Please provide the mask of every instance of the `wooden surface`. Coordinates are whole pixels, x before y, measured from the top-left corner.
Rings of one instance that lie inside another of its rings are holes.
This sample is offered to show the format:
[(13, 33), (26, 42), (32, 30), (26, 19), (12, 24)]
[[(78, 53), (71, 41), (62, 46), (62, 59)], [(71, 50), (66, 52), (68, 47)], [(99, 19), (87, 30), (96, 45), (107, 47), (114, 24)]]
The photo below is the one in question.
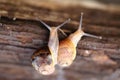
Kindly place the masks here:
[[(56, 26), (60, 24), (66, 20), (66, 19), (71, 18), (72, 20), (71, 22), (67, 24), (62, 28), (67, 34), (68, 35), (73, 32), (78, 28), (80, 15), (81, 12), (84, 12), (83, 21), (83, 30), (86, 32), (100, 36), (104, 38), (101, 40), (87, 37), (83, 37), (81, 41), (79, 41), (77, 48), (77, 56), (74, 62), (70, 67), (63, 70), (64, 74), (64, 75), (61, 76), (66, 80), (120, 80), (120, 12), (116, 11), (109, 11), (94, 9), (90, 9), (79, 6), (62, 6), (60, 3), (59, 5), (50, 3), (42, 3), (42, 0), (38, 4), (37, 2), (32, 4), (28, 1), (20, 0), (16, 0), (16, 2), (13, 0), (0, 0), (0, 16), (1, 14), (0, 23), (0, 80), (62, 80), (57, 78), (62, 74), (57, 73), (49, 76), (44, 76), (40, 75), (37, 71), (35, 71), (31, 64), (31, 56), (33, 53), (35, 51), (40, 47), (47, 44), (49, 32), (37, 19), (40, 19), (44, 21), (51, 26)], [(59, 35), (60, 39), (66, 38), (60, 34)]]

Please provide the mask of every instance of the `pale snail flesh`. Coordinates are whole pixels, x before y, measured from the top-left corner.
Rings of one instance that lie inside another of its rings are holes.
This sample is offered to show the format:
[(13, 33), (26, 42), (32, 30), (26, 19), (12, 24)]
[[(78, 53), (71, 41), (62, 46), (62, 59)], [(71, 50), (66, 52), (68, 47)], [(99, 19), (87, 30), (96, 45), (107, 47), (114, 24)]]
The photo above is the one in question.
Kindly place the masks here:
[(55, 70), (55, 66), (57, 63), (57, 58), (58, 54), (59, 44), (58, 36), (57, 32), (60, 27), (62, 27), (62, 26), (70, 21), (70, 19), (66, 20), (65, 22), (60, 25), (56, 27), (51, 27), (46, 24), (42, 21), (40, 19), (40, 21), (43, 25), (49, 29), (50, 33), (48, 44), (48, 45), (40, 49), (32, 55), (32, 64), (35, 69), (40, 73), (44, 75), (48, 75), (52, 74)]
[(103, 37), (100, 37), (86, 33), (81, 29), (82, 23), (82, 19), (83, 13), (81, 13), (81, 18), (80, 22), (79, 27), (75, 32), (71, 34), (65, 39), (61, 41), (60, 41), (58, 53), (58, 64), (62, 67), (66, 67), (70, 66), (73, 62), (76, 56), (76, 48), (79, 41), (79, 39), (80, 41), (82, 36), (87, 36), (96, 38), (100, 39)]

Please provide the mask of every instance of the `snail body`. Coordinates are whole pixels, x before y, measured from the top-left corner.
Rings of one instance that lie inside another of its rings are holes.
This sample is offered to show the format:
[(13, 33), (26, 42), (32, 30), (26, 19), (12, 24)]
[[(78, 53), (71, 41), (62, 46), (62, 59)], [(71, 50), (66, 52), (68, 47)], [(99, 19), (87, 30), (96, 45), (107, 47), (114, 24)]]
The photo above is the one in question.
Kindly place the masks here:
[(61, 41), (60, 42), (58, 53), (58, 64), (63, 67), (67, 67), (71, 65), (73, 62), (76, 56), (76, 48), (79, 41), (81, 40), (82, 36), (87, 36), (101, 39), (101, 37), (100, 37), (86, 33), (81, 29), (82, 23), (82, 19), (83, 13), (81, 13), (81, 18), (80, 23), (78, 28), (75, 32), (71, 34), (65, 39)]
[(67, 20), (63, 23), (60, 25), (56, 27), (51, 27), (47, 25), (47, 24), (40, 20), (41, 23), (46, 27), (47, 27), (50, 32), (49, 41), (48, 40), (48, 45), (42, 48), (41, 48), (34, 53), (33, 52), (32, 59), (32, 64), (35, 69), (40, 73), (44, 75), (48, 75), (53, 73), (55, 70), (55, 66), (57, 63), (57, 58), (58, 54), (59, 44), (58, 36), (57, 32), (60, 27), (62, 27), (62, 26), (70, 21), (70, 19)]
[[(82, 36), (87, 36), (101, 39), (101, 37), (100, 37), (86, 33), (81, 29), (82, 23), (82, 19), (83, 13), (81, 13), (81, 17), (80, 24), (77, 30), (73, 33), (68, 36), (68, 37), (63, 40), (62, 39), (59, 43), (58, 35), (57, 32), (59, 28), (71, 20), (69, 19), (65, 21), (65, 22), (60, 25), (56, 27), (51, 27), (46, 24), (42, 21), (40, 20), (41, 23), (44, 24), (45, 28), (46, 26), (50, 32), (49, 38), (48, 45), (45, 45), (47, 46), (41, 48), (35, 52), (32, 56), (32, 64), (35, 69), (40, 73), (44, 75), (48, 75), (52, 74), (55, 70), (55, 65), (57, 64), (62, 67), (66, 67), (70, 66), (73, 62), (76, 56), (76, 48), (79, 41), (81, 40)], [(65, 33), (63, 32), (62, 32), (63, 34)]]

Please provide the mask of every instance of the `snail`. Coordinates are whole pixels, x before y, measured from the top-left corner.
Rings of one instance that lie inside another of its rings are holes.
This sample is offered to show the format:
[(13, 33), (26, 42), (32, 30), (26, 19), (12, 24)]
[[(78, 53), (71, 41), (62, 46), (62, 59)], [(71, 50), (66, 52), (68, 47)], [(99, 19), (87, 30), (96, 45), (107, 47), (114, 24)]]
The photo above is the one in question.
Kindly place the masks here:
[(60, 41), (58, 53), (58, 64), (62, 67), (67, 67), (71, 65), (74, 60), (76, 56), (76, 47), (79, 41), (79, 39), (80, 41), (82, 36), (87, 36), (101, 39), (103, 37), (100, 37), (86, 33), (81, 29), (82, 23), (83, 12), (82, 14), (81, 12), (81, 17), (79, 27), (78, 28), (75, 32), (71, 34), (66, 38), (64, 40)]
[[(44, 75), (48, 75), (53, 73), (55, 70), (55, 66), (57, 63), (57, 59), (59, 44), (58, 36), (57, 32), (60, 27), (62, 27), (62, 26), (70, 21), (70, 19), (67, 20), (63, 23), (60, 25), (56, 27), (51, 27), (47, 25), (47, 24), (40, 20), (40, 21), (50, 32), (49, 38), (48, 45), (41, 48), (35, 52), (33, 53), (32, 58), (32, 64), (35, 69), (40, 73)], [(62, 33), (64, 33), (63, 31)]]

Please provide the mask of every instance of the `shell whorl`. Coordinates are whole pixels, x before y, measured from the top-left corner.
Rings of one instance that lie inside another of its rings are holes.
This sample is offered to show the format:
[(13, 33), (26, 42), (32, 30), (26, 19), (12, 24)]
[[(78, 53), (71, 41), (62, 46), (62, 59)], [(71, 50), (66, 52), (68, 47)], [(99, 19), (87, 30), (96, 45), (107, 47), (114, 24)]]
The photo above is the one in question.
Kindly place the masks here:
[(48, 75), (52, 74), (55, 70), (55, 68), (52, 61), (51, 57), (50, 52), (47, 46), (45, 47), (44, 47), (40, 49), (35, 52), (34, 53), (32, 56), (32, 64), (35, 69), (40, 73), (44, 75)]

